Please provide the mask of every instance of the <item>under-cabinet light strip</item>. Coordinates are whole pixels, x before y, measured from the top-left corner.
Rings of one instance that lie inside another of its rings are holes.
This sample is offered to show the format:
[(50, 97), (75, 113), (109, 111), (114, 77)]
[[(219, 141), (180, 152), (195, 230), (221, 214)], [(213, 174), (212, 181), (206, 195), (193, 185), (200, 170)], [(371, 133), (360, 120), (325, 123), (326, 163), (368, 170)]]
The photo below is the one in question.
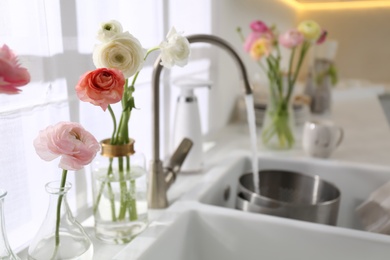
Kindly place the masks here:
[(334, 9), (332, 10), (341, 9), (354, 9), (377, 8), (383, 8), (385, 7), (390, 8), (390, 0), (379, 0), (375, 1), (361, 0), (348, 1), (348, 2), (344, 1), (330, 2), (325, 1), (323, 2), (307, 3), (299, 2), (296, 0), (280, 0), (283, 2), (296, 9), (301, 10), (327, 10)]

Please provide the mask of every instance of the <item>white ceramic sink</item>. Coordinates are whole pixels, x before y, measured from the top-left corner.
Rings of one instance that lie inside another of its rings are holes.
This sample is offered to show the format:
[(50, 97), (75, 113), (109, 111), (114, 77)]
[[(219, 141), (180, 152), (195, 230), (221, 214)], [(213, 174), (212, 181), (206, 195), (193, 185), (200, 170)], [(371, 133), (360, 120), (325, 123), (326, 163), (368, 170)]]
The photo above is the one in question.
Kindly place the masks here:
[[(259, 170), (266, 169), (275, 169), (295, 171), (311, 175), (318, 175), (323, 179), (333, 183), (341, 190), (341, 198), (338, 221), (338, 226), (356, 229), (362, 229), (360, 221), (355, 213), (356, 207), (369, 197), (370, 193), (388, 181), (390, 181), (390, 172), (388, 168), (364, 165), (350, 164), (333, 161), (308, 158), (259, 157), (258, 163)], [(183, 199), (200, 201), (202, 203), (217, 206), (231, 208), (235, 208), (235, 197), (237, 189), (238, 178), (244, 173), (251, 172), (251, 160), (246, 156), (232, 156), (232, 158), (226, 158), (217, 169), (206, 174), (199, 184), (184, 196)], [(242, 212), (245, 214), (255, 214), (253, 213)]]
[[(299, 260), (311, 259), (322, 260), (344, 260), (348, 259), (361, 260), (378, 260), (388, 259), (390, 252), (390, 237), (384, 236), (379, 237), (372, 234), (362, 235), (363, 233), (348, 229), (343, 229), (321, 225), (279, 218), (263, 215), (247, 214), (243, 215), (238, 212), (223, 208), (203, 205), (196, 202), (189, 202), (179, 201), (176, 206), (185, 210), (180, 214), (161, 232), (160, 236), (135, 258), (128, 258), (134, 247), (129, 247), (114, 259), (127, 259), (150, 260), (160, 259), (169, 260), (215, 260), (219, 259), (228, 260), (246, 259)], [(147, 237), (149, 232), (142, 235)]]
[(275, 260), (338, 259), (371, 260), (388, 259), (390, 255), (390, 236), (363, 231), (354, 209), (368, 198), (369, 194), (383, 184), (390, 180), (389, 168), (344, 163), (333, 161), (302, 158), (259, 157), (258, 164), (260, 169), (275, 169), (296, 171), (307, 174), (314, 174), (336, 185), (341, 190), (341, 198), (338, 222), (337, 227), (241, 211), (234, 209), (238, 178), (243, 174), (251, 171), (251, 162), (247, 154), (238, 152), (212, 162), (196, 184), (177, 201), (171, 205), (157, 221), (152, 222), (148, 229), (133, 241), (113, 259), (118, 260), (147, 260), (151, 259), (176, 260), (256, 259)]

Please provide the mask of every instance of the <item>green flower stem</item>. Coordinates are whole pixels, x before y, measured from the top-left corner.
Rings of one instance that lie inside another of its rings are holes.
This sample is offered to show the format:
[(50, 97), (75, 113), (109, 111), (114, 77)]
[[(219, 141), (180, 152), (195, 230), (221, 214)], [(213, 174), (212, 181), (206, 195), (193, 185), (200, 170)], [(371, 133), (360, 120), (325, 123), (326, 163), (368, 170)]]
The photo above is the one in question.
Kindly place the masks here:
[(134, 221), (137, 220), (138, 216), (136, 204), (136, 180), (134, 179), (132, 179), (130, 172), (130, 158), (128, 155), (126, 158), (126, 164), (127, 174), (126, 178), (129, 179), (130, 179), (129, 190), (130, 194), (130, 198), (128, 204), (129, 219), (130, 221)]
[(122, 104), (122, 108), (126, 107), (126, 102), (128, 99), (128, 79), (125, 80), (124, 91), (121, 102)]
[[(112, 166), (113, 159), (109, 157), (109, 165), (107, 173), (107, 175), (104, 181), (102, 181), (96, 200), (96, 201), (93, 206), (93, 213), (96, 214), (98, 208), (100, 203), (101, 197), (102, 196), (105, 184), (107, 184), (109, 196), (109, 200), (111, 201), (111, 215), (114, 221), (115, 220), (116, 220), (115, 208), (114, 201), (114, 196), (111, 185), (109, 181), (110, 177), (113, 173)], [(117, 127), (116, 122), (116, 118), (114, 113), (110, 105), (108, 105), (108, 109), (113, 120), (114, 130), (111, 138), (110, 143), (113, 144), (116, 130)]]
[(108, 105), (108, 109), (112, 118), (113, 122), (113, 131), (111, 139), (111, 143), (112, 145), (115, 138), (115, 133), (117, 129), (116, 120), (115, 114), (114, 113), (110, 105)]
[(242, 42), (245, 42), (245, 36), (243, 35), (241, 27), (237, 27), (236, 30), (239, 35)]
[[(111, 216), (113, 221), (115, 221), (117, 220), (116, 216), (115, 201), (115, 196), (112, 189), (111, 183), (108, 181), (107, 180), (108, 194), (109, 198), (111, 207), (110, 206), (111, 210)], [(103, 187), (103, 184), (102, 185)]]
[(129, 209), (129, 217), (130, 221), (134, 221), (137, 220), (138, 216), (136, 204), (136, 197), (135, 199), (136, 193), (136, 181), (135, 179), (131, 179), (130, 184), (130, 188), (131, 194), (133, 194), (135, 195), (130, 198)]
[[(146, 60), (150, 53), (151, 53), (155, 51), (160, 49), (160, 47), (159, 46), (155, 46), (157, 47), (150, 48), (146, 53), (144, 57), (144, 61)], [(133, 78), (133, 80), (130, 86), (130, 87), (134, 87), (136, 81), (140, 72), (140, 71), (141, 70), (137, 71)]]
[(269, 74), (269, 79), (270, 89), (272, 102), (276, 102), (276, 101), (279, 97), (278, 93), (276, 93), (276, 90), (278, 89), (273, 88), (274, 84), (276, 84), (274, 78), (270, 75)]
[(67, 171), (68, 170), (63, 169), (62, 174), (60, 185), (60, 194), (58, 198), (57, 205), (56, 217), (55, 234), (55, 248), (52, 256), (51, 259), (55, 259), (58, 252), (58, 250), (60, 243), (60, 237), (59, 233), (60, 229), (61, 213), (61, 207), (64, 195), (62, 193), (66, 183)]
[(289, 102), (290, 99), (292, 94), (293, 88), (297, 79), (300, 69), (307, 51), (310, 47), (310, 43), (308, 42), (304, 42), (302, 47), (301, 50), (298, 62), (297, 68), (294, 74), (293, 79), (288, 87), (288, 93), (286, 97), (286, 102)]
[(123, 159), (123, 157), (118, 157), (119, 174), (120, 190), (120, 209), (118, 217), (118, 220), (123, 220), (125, 216), (126, 212), (127, 204), (127, 197), (128, 191), (124, 174)]
[(109, 198), (111, 206), (111, 215), (113, 220), (116, 221), (116, 217), (114, 199), (114, 194), (109, 180), (113, 173), (112, 165), (113, 159), (114, 158), (109, 158), (109, 165), (106, 178), (105, 177), (105, 181), (103, 181), (99, 189), (98, 195), (94, 204), (93, 209), (93, 213), (96, 214), (98, 208), (100, 203), (101, 197), (102, 196), (105, 184), (107, 183), (108, 188)]
[[(278, 92), (279, 99), (283, 99), (283, 90), (282, 86), (281, 75), (277, 73), (279, 72), (279, 71), (276, 59), (274, 58), (270, 58), (273, 56), (269, 56), (266, 60), (267, 60), (268, 67), (270, 68), (269, 71), (270, 72), (268, 75), (270, 82), (271, 82), (275, 83), (271, 85), (273, 89), (274, 84), (276, 84)], [(275, 62), (275, 64), (272, 63)]]
[(279, 60), (271, 55), (266, 59), (269, 61), (269, 67), (273, 73), (275, 82), (278, 88), (279, 94), (282, 95), (282, 88), (281, 79), (281, 75), (279, 67)]
[(287, 103), (284, 101), (276, 103), (274, 107), (267, 111), (269, 117), (271, 121), (269, 125), (264, 128), (262, 132), (262, 137), (263, 141), (267, 146), (273, 137), (276, 137), (279, 143), (279, 148), (291, 148), (295, 142), (293, 134), (291, 128), (289, 124), (289, 117), (290, 117)]
[(292, 86), (292, 78), (291, 78), (293, 62), (296, 50), (296, 47), (294, 47), (291, 52), (289, 63), (288, 72), (288, 85), (289, 87)]

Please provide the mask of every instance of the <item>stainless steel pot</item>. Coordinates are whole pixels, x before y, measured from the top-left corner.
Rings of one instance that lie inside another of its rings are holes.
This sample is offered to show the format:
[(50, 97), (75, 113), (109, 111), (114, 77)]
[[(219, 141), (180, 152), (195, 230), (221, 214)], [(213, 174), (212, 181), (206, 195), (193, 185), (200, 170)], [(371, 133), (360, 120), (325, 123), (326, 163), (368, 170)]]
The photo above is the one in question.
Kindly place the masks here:
[(319, 176), (312, 176), (290, 171), (274, 170), (259, 170), (260, 194), (255, 193), (253, 182), (253, 173), (248, 173), (244, 174), (239, 178), (238, 191), (236, 199), (236, 208), (244, 211), (267, 214), (282, 217), (312, 222), (332, 225), (336, 225), (341, 194), (338, 188), (333, 184), (319, 178)]

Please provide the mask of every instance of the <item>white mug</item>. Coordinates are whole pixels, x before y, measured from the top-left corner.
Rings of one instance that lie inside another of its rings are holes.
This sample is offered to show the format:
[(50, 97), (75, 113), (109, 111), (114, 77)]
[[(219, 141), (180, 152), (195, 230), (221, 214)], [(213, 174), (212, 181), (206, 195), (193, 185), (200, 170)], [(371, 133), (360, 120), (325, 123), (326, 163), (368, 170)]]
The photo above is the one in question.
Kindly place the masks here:
[(342, 128), (331, 121), (327, 120), (313, 120), (305, 123), (303, 131), (303, 136), (302, 141), (303, 149), (309, 156), (324, 158), (328, 158), (335, 149), (339, 146), (343, 139), (344, 133)]

